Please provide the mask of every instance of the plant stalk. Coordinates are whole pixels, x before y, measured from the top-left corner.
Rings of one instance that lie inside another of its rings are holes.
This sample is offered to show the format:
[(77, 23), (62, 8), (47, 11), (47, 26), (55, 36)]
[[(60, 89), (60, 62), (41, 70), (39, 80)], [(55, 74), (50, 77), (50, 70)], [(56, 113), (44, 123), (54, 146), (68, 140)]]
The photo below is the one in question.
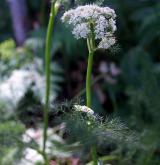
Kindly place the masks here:
[(91, 33), (89, 37), (87, 39), (87, 44), (89, 53), (88, 58), (87, 72), (86, 81), (86, 103), (88, 107), (91, 107), (91, 79), (92, 69), (93, 63), (93, 59), (95, 48), (95, 39), (93, 30), (93, 26), (91, 24)]
[(89, 39), (87, 39), (89, 53), (88, 58), (87, 72), (86, 81), (86, 101), (87, 107), (91, 107), (91, 76), (92, 72), (93, 58), (94, 52), (91, 47)]
[[(91, 25), (91, 34), (87, 39), (87, 44), (89, 53), (88, 58), (87, 74), (86, 79), (86, 101), (87, 107), (89, 107), (90, 108), (92, 103), (91, 100), (91, 78), (93, 63), (93, 58), (95, 50), (95, 38), (93, 30), (94, 31), (92, 24)], [(91, 148), (91, 152), (93, 163), (93, 165), (98, 165), (98, 160), (97, 155), (96, 146), (92, 146)]]
[(93, 163), (93, 165), (98, 165), (98, 161), (96, 147), (94, 146), (92, 146), (91, 151)]
[(46, 83), (45, 100), (44, 113), (43, 111), (44, 120), (43, 137), (43, 147), (42, 151), (44, 160), (45, 161), (45, 165), (48, 165), (49, 163), (46, 153), (46, 144), (47, 138), (48, 120), (48, 115), (50, 100), (50, 77), (51, 73), (50, 69), (51, 57), (51, 49), (52, 43), (53, 29), (55, 17), (57, 13), (58, 10), (58, 6), (57, 8), (56, 3), (51, 3), (51, 9), (49, 21), (48, 25), (46, 38), (45, 53), (45, 67)]

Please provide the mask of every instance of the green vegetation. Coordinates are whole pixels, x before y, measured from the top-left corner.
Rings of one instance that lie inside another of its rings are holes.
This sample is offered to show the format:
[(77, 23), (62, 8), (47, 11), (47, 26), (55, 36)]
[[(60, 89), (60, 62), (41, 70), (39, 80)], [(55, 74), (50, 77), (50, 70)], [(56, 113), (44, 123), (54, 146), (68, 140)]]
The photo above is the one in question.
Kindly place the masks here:
[[(52, 8), (49, 1), (30, 0), (26, 1), (27, 16), (24, 20), (27, 31), (26, 36), (27, 36), (22, 45), (17, 45), (15, 32), (13, 28), (12, 14), (8, 0), (0, 2), (0, 75), (0, 164), (5, 165), (29, 165), (70, 164), (97, 164), (97, 160), (99, 164), (124, 165), (160, 165), (160, 120), (160, 92), (159, 88), (160, 84), (160, 5), (159, 0), (145, 0), (141, 1), (137, 0), (76, 0), (52, 1)], [(73, 27), (62, 23), (61, 18), (65, 11), (75, 8), (79, 5), (94, 3), (103, 6), (107, 6), (115, 10), (116, 16), (116, 23), (117, 29), (114, 35), (117, 43), (106, 50), (100, 49), (95, 50), (95, 46), (99, 41), (92, 39), (95, 37), (93, 33), (89, 39), (88, 44), (86, 39), (82, 39), (76, 40), (71, 32)], [(94, 63), (92, 58), (94, 53)], [(50, 9), (52, 14), (49, 16)], [(87, 69), (88, 73), (86, 82)], [(88, 56), (89, 61), (87, 66)]]

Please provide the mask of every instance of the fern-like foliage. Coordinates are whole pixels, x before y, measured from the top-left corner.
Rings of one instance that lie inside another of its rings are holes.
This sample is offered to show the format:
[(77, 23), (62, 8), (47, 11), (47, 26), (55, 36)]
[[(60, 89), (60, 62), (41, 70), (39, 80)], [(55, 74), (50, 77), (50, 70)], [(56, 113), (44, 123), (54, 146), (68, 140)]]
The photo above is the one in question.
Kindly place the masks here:
[[(128, 149), (131, 144), (136, 144), (137, 139), (134, 133), (128, 128), (117, 118), (103, 118), (97, 115), (91, 115), (84, 112), (75, 111), (73, 107), (74, 103), (67, 104), (67, 102), (63, 105), (61, 105), (57, 107), (55, 106), (56, 109), (53, 112), (56, 117), (55, 121), (65, 123), (65, 138), (68, 144), (78, 143), (79, 147), (77, 148), (77, 152), (79, 152), (78, 156), (84, 156), (82, 155), (90, 152), (90, 150), (91, 146), (95, 145), (98, 149), (98, 153), (99, 155), (110, 154), (113, 152), (117, 157), (118, 153), (118, 150), (119, 146), (123, 146), (124, 148)], [(106, 152), (107, 147), (111, 152)], [(82, 160), (86, 161), (87, 157), (86, 156), (84, 160), (82, 157)]]
[(24, 146), (22, 146), (20, 142), (21, 140), (22, 133), (24, 132), (24, 127), (21, 123), (13, 121), (8, 121), (1, 123), (0, 128), (0, 156), (0, 163), (1, 165), (5, 165), (16, 164), (16, 163), (22, 156), (22, 151)]

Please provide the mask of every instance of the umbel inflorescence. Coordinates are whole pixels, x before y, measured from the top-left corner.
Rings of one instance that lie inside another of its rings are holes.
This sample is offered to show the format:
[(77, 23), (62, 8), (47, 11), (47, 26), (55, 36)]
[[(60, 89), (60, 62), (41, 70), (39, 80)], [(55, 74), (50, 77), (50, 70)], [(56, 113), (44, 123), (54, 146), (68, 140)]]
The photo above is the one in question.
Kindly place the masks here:
[(94, 39), (98, 41), (98, 48), (108, 49), (111, 46), (115, 44), (115, 40), (114, 33), (116, 30), (116, 23), (115, 21), (116, 15), (114, 10), (108, 7), (100, 7), (94, 4), (90, 5), (80, 6), (75, 9), (72, 9), (64, 13), (64, 14), (62, 17), (62, 22), (66, 22), (69, 24), (73, 25), (73, 30), (72, 32), (74, 36), (78, 39), (83, 38), (90, 38), (88, 37), (92, 34), (90, 33), (94, 34)]

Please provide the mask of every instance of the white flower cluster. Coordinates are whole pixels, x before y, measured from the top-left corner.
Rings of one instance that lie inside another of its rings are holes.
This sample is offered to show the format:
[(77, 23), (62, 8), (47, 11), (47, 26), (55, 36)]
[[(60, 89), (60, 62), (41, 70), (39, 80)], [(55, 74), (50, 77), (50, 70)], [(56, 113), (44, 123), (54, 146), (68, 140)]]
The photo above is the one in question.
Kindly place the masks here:
[[(42, 84), (44, 84), (44, 77), (39, 74), (39, 73), (34, 70), (26, 70), (23, 69), (19, 70), (14, 70), (9, 78), (5, 81), (1, 83), (0, 84), (0, 102), (2, 102), (6, 104), (7, 106), (7, 102), (11, 104), (12, 104), (12, 109), (14, 105), (15, 107), (19, 101), (24, 95), (28, 89), (29, 88), (31, 87), (34, 92), (43, 93), (45, 92), (41, 91), (44, 89)], [(35, 85), (32, 85), (33, 84)]]
[(95, 114), (94, 113), (94, 111), (90, 108), (86, 106), (76, 105), (74, 105), (74, 109), (77, 111), (85, 112), (91, 115)]
[(96, 39), (100, 41), (100, 45), (99, 43), (98, 47), (99, 48), (107, 49), (115, 43), (114, 33), (116, 30), (116, 23), (115, 21), (116, 15), (114, 10), (108, 7), (100, 7), (94, 4), (90, 5), (80, 6), (75, 9), (72, 9), (64, 13), (64, 14), (61, 19), (62, 19), (62, 22), (67, 22), (68, 24), (72, 24), (74, 27), (72, 32), (73, 34), (77, 39), (82, 38), (88, 38), (92, 31), (94, 34)]

